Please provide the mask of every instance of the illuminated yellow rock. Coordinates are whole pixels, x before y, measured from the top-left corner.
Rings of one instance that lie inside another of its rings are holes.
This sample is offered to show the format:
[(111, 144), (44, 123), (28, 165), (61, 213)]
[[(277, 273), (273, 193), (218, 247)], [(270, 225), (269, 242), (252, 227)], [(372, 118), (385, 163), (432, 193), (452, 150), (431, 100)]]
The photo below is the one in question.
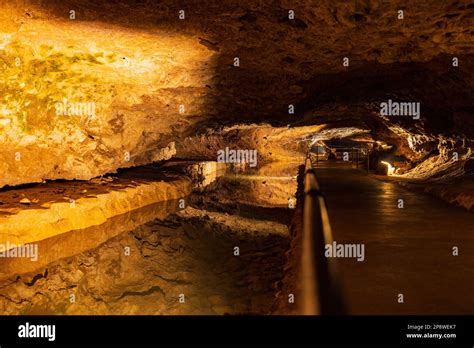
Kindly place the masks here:
[(57, 235), (74, 230), (87, 228), (105, 223), (110, 218), (160, 201), (175, 200), (187, 196), (191, 190), (191, 180), (185, 177), (167, 181), (150, 181), (136, 184), (132, 186), (129, 184), (119, 189), (111, 189), (107, 192), (95, 195), (85, 196), (76, 200), (65, 200), (41, 204), (41, 206), (28, 209), (2, 209), (0, 217), (0, 244), (24, 244), (42, 240)]
[(91, 23), (71, 20), (67, 17), (51, 21), (43, 10), (32, 5), (25, 15), (22, 7), (0, 3), (0, 137), (0, 186), (37, 182), (49, 179), (88, 179), (126, 167), (130, 167), (168, 159), (176, 154), (175, 145), (182, 133), (193, 122), (188, 119), (201, 104), (211, 65), (210, 61), (215, 53), (199, 43), (196, 38), (159, 31), (152, 33), (99, 22)]

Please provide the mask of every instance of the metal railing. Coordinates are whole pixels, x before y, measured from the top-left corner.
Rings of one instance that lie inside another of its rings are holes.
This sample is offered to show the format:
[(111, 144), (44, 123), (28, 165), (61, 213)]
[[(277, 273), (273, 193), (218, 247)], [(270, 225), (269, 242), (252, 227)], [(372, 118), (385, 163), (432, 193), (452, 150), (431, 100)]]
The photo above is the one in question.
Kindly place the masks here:
[(336, 268), (336, 262), (335, 258), (329, 258), (325, 256), (325, 246), (333, 243), (332, 234), (325, 199), (321, 193), (311, 159), (308, 153), (305, 164), (304, 185), (303, 218), (302, 239), (302, 262), (301, 266), (303, 306), (302, 313), (306, 315), (329, 314), (344, 314), (344, 306)]
[[(330, 149), (336, 150), (340, 153), (343, 152), (347, 153), (348, 158), (347, 162), (352, 164), (359, 168), (359, 166), (364, 166), (369, 173), (370, 169), (370, 160), (371, 150), (367, 148), (363, 149), (359, 147), (330, 146)], [(318, 165), (320, 161), (319, 159), (320, 155), (313, 155), (315, 159), (316, 165)]]

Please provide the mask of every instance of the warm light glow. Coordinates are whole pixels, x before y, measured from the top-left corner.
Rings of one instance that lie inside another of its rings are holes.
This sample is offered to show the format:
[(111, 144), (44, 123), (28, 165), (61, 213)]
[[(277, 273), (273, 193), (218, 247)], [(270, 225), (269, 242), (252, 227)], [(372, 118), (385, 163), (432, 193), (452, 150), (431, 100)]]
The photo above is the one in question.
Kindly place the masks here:
[[(50, 22), (40, 7), (33, 10), (38, 16), (19, 25), (5, 26), (4, 7), (0, 4), (0, 151), (1, 165), (0, 186), (61, 178), (86, 180), (123, 167), (134, 166), (170, 158), (176, 150), (167, 146), (182, 134), (175, 129), (192, 128), (197, 119), (195, 115), (206, 105), (208, 89), (204, 88), (214, 74), (214, 62), (219, 54), (199, 43), (194, 35), (162, 29), (150, 30), (115, 25), (107, 21), (71, 21), (68, 17)], [(11, 11), (22, 17), (24, 11), (19, 8)]]
[(385, 161), (381, 161), (381, 163), (387, 166), (387, 175), (389, 176), (394, 175), (395, 167), (391, 164), (390, 163)]

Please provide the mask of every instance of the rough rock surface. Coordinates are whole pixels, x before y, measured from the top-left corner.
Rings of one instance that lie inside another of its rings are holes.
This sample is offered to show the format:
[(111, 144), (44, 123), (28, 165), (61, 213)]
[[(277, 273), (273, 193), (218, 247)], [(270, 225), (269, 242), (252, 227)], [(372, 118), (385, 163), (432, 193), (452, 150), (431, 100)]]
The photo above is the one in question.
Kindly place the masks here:
[[(158, 202), (178, 200), (189, 195), (192, 187), (190, 179), (182, 175), (178, 165), (174, 168), (148, 167), (122, 173), (116, 177), (97, 178), (87, 182), (56, 182), (15, 190), (13, 194), (8, 191), (0, 192), (0, 244), (12, 243), (16, 245), (34, 242), (56, 235), (105, 223), (109, 218)], [(29, 202), (26, 206), (25, 201)]]
[(303, 161), (308, 142), (313, 138), (314, 134), (325, 128), (325, 125), (317, 125), (301, 127), (273, 127), (268, 124), (257, 125), (255, 124), (240, 124), (230, 127), (225, 127), (217, 129), (210, 129), (199, 135), (186, 137), (183, 141), (177, 144), (177, 156), (186, 158), (205, 159), (211, 158), (217, 160), (218, 151), (228, 147), (229, 149), (256, 150), (258, 159), (257, 164), (259, 167), (266, 163), (274, 161), (278, 161), (282, 162), (287, 161)]
[[(13, 274), (4, 273), (0, 280), (0, 311), (5, 314), (172, 314), (268, 314), (273, 312), (277, 283), (283, 276), (283, 268), (286, 261), (285, 253), (289, 246), (288, 228), (284, 223), (230, 216), (226, 213), (213, 211), (209, 212), (189, 207), (166, 219), (155, 220), (108, 240), (99, 246), (79, 253), (72, 240), (57, 240), (70, 254), (64, 253), (60, 254), (63, 258), (18, 275), (19, 265), (7, 267)], [(238, 245), (241, 254), (234, 256), (234, 249)]]
[[(160, 222), (149, 223), (132, 232), (127, 233), (110, 240), (99, 248), (50, 264), (47, 268), (19, 277), (13, 277), (0, 281), (0, 311), (5, 314), (141, 314), (235, 314), (244, 313), (267, 314), (271, 312), (274, 296), (274, 285), (281, 275), (281, 270), (285, 261), (284, 253), (289, 241), (281, 236), (255, 236), (251, 238), (216, 230), (212, 231), (192, 220), (192, 225), (162, 227)], [(242, 248), (242, 257), (234, 257), (231, 252), (236, 243)], [(130, 247), (130, 256), (124, 256), (124, 247)], [(180, 293), (185, 295), (185, 303), (179, 301)], [(70, 302), (71, 294), (75, 294), (75, 303)]]
[[(60, 178), (89, 178), (124, 167), (133, 166), (169, 158), (181, 147), (185, 138), (227, 125), (247, 123), (300, 126), (330, 124), (336, 127), (356, 127), (370, 130), (373, 138), (394, 144), (396, 152), (417, 164), (446, 148), (445, 141), (459, 143), (460, 152), (468, 153), (474, 136), (473, 109), (473, 30), (474, 8), (470, 0), (454, 1), (341, 1), (325, 0), (316, 2), (299, 0), (235, 1), (199, 0), (182, 4), (172, 0), (113, 1), (61, 0), (2, 0), (0, 15), (0, 174), (0, 186)], [(421, 119), (417, 121), (405, 118), (383, 118), (378, 113), (378, 105), (387, 99), (421, 102)], [(71, 103), (95, 103), (95, 117), (56, 115), (56, 104), (65, 100)], [(454, 56), (459, 60), (459, 67), (452, 66)], [(349, 66), (343, 66), (343, 57), (349, 58)], [(289, 105), (294, 105), (294, 114), (289, 113)], [(225, 144), (234, 145), (235, 141), (229, 138)], [(294, 11), (294, 19), (289, 18), (289, 10)], [(233, 65), (237, 56), (240, 66)], [(404, 19), (398, 18), (401, 9)], [(183, 10), (184, 20), (178, 17)]]

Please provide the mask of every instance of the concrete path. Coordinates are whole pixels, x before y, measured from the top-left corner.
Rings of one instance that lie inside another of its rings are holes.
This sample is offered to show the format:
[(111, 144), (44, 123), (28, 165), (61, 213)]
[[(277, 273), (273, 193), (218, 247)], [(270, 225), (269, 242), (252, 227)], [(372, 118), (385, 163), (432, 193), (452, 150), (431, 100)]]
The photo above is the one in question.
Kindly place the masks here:
[[(339, 267), (351, 314), (468, 314), (474, 312), (474, 215), (460, 208), (454, 207), (438, 199), (425, 194), (409, 191), (394, 182), (384, 182), (376, 179), (359, 170), (342, 166), (317, 168), (318, 180), (327, 200), (329, 213), (335, 241), (339, 243), (363, 243), (365, 247), (365, 261), (359, 262), (352, 258), (339, 259)], [(453, 256), (453, 249), (456, 245), (459, 249), (459, 256)], [(398, 199), (403, 199), (404, 208), (398, 208)], [(403, 294), (404, 303), (398, 303), (398, 294)]]

